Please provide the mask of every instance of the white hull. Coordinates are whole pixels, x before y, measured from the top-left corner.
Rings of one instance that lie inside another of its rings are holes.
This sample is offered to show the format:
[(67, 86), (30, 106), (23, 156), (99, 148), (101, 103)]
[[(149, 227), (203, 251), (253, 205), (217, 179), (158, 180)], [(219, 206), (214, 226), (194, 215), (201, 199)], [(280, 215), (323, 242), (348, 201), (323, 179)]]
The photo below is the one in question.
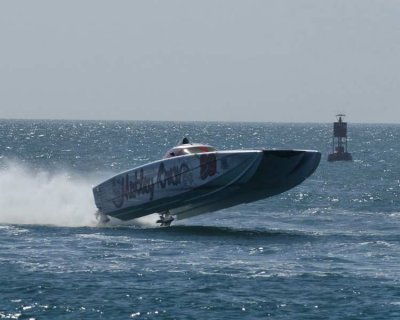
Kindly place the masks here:
[(295, 150), (235, 150), (209, 152), (179, 156), (153, 162), (119, 174), (93, 188), (96, 205), (102, 214), (122, 220), (130, 220), (158, 212), (168, 212), (177, 219), (182, 219), (205, 213), (214, 211), (242, 203), (254, 201), (281, 193), (299, 184), (315, 171), (320, 161), (320, 153), (315, 151)]

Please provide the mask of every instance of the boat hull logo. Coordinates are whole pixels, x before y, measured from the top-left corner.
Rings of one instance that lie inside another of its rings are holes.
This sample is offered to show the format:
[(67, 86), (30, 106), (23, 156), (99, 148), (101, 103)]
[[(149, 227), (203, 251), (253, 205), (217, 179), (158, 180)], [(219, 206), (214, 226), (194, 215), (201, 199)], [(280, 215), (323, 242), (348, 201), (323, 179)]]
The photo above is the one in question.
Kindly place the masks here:
[(126, 201), (137, 198), (141, 198), (144, 196), (148, 196), (148, 200), (152, 201), (157, 195), (157, 190), (163, 190), (175, 186), (189, 187), (194, 185), (193, 172), (186, 162), (170, 167), (166, 167), (164, 162), (160, 162), (156, 176), (146, 174), (143, 168), (113, 178), (112, 183), (112, 203), (117, 208), (122, 208), (125, 202)]

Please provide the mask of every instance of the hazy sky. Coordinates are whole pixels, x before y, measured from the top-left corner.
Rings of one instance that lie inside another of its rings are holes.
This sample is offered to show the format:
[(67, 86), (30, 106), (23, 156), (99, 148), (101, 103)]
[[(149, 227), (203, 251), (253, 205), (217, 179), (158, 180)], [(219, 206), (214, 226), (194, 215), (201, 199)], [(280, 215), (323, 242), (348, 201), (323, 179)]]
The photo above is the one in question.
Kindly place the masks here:
[(115, 119), (140, 120), (270, 121), (287, 122), (332, 122), (338, 112), (346, 113), (348, 122), (381, 122), (400, 123), (400, 0), (197, 0), (182, 0), (104, 1), (100, 0), (30, 1), (0, 0), (0, 118)]

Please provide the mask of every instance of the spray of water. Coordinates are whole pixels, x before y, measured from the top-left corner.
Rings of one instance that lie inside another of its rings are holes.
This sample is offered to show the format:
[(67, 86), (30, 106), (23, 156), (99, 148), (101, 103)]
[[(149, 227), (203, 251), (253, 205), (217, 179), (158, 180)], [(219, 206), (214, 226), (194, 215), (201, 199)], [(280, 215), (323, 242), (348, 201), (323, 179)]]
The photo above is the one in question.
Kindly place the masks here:
[(82, 179), (77, 180), (72, 178), (66, 173), (51, 174), (44, 171), (37, 171), (15, 164), (8, 164), (6, 167), (0, 170), (0, 223), (21, 224), (37, 224), (67, 226), (92, 226), (96, 225), (95, 215), (94, 214), (96, 210), (91, 192), (91, 183)]
[[(15, 163), (10, 163), (0, 170), (0, 224), (27, 224), (52, 225), (73, 227), (86, 226), (103, 226), (97, 220), (95, 214), (97, 210), (94, 203), (92, 192), (92, 182), (84, 178), (73, 178), (66, 172), (52, 174), (43, 170), (39, 171), (31, 169)], [(111, 219), (107, 226), (126, 225), (134, 225), (142, 227), (153, 227), (157, 226), (156, 221), (158, 218), (158, 214), (154, 214), (127, 222), (123, 222), (117, 219)]]

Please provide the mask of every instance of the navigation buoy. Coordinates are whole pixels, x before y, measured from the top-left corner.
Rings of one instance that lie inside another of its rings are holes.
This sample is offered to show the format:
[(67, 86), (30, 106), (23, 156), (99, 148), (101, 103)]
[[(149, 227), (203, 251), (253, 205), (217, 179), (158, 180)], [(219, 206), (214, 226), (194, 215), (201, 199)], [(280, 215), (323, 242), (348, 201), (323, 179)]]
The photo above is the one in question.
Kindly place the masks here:
[(346, 116), (343, 114), (338, 114), (337, 117), (338, 121), (333, 123), (332, 151), (332, 153), (328, 155), (328, 161), (352, 161), (352, 156), (347, 150), (347, 123), (341, 120)]

